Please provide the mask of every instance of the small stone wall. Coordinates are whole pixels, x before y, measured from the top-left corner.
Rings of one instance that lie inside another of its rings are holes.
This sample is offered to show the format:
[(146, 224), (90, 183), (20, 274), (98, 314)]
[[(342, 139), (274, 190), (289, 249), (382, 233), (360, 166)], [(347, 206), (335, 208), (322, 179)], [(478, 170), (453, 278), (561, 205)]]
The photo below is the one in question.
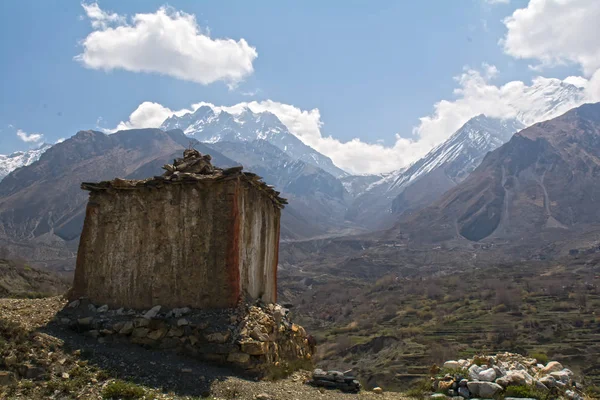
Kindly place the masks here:
[(315, 349), (311, 338), (302, 327), (291, 322), (288, 316), (288, 310), (276, 304), (259, 306), (251, 305), (244, 305), (235, 309), (203, 310), (186, 308), (164, 309), (160, 306), (141, 312), (123, 309), (109, 309), (108, 305), (98, 306), (93, 304), (85, 297), (71, 303), (57, 315), (60, 323), (94, 338), (103, 344), (115, 341), (132, 343), (150, 348), (169, 349), (198, 359), (220, 363), (240, 368), (253, 375), (268, 375), (275, 369), (292, 371), (300, 366), (309, 367)]

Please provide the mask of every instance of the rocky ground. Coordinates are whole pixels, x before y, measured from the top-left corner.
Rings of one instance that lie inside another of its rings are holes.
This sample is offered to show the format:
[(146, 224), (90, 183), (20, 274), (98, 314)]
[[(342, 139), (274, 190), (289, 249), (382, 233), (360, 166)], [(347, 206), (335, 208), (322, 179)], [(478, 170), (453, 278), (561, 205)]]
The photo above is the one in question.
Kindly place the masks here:
[(102, 344), (92, 338), (80, 335), (51, 322), (56, 314), (67, 303), (59, 297), (40, 299), (0, 299), (0, 399), (99, 399), (108, 398), (181, 399), (203, 398), (216, 399), (299, 399), (404, 399), (403, 395), (396, 393), (383, 393), (363, 392), (357, 395), (316, 388), (303, 383), (310, 377), (308, 372), (299, 372), (278, 381), (261, 381), (245, 379), (226, 369), (180, 357), (174, 354), (125, 344)]

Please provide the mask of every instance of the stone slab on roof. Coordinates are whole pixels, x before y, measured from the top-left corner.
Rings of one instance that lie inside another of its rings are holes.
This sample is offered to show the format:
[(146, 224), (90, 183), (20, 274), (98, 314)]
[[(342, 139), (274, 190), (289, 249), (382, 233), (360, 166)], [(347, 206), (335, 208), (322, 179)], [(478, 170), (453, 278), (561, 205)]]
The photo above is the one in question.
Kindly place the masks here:
[(133, 190), (147, 188), (159, 188), (168, 185), (196, 184), (200, 183), (219, 182), (229, 180), (239, 179), (261, 191), (265, 192), (277, 207), (282, 208), (289, 202), (284, 198), (280, 197), (280, 192), (275, 190), (273, 186), (266, 184), (261, 177), (251, 172), (244, 172), (242, 165), (226, 169), (217, 168), (211, 165), (209, 155), (201, 155), (197, 150), (189, 149), (184, 151), (184, 158), (175, 159), (173, 164), (167, 164), (162, 168), (166, 170), (165, 174), (141, 180), (132, 180), (117, 178), (110, 181), (92, 182), (82, 182), (81, 188), (90, 192), (114, 190)]

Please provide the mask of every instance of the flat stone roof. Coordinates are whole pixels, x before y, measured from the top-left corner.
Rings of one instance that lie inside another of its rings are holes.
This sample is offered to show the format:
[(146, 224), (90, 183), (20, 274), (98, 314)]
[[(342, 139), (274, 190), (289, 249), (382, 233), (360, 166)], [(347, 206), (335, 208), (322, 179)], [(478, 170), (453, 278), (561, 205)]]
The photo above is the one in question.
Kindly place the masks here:
[(213, 172), (209, 174), (203, 174), (187, 172), (177, 172), (168, 176), (163, 175), (141, 180), (132, 180), (117, 178), (109, 181), (93, 182), (83, 182), (80, 188), (92, 192), (96, 192), (114, 190), (135, 190), (147, 188), (153, 188), (157, 189), (170, 185), (196, 184), (201, 183), (218, 182), (239, 179), (245, 182), (268, 195), (268, 196), (277, 207), (281, 209), (288, 203), (286, 199), (280, 196), (280, 192), (275, 190), (273, 186), (268, 185), (263, 181), (261, 177), (251, 172), (243, 172), (243, 167), (239, 166), (226, 169), (215, 168)]

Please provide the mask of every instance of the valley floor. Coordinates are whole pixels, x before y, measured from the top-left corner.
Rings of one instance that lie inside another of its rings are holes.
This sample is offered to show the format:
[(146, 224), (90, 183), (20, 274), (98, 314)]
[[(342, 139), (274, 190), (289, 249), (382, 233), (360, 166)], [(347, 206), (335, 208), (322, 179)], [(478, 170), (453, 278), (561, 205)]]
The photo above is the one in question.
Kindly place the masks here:
[(253, 381), (237, 376), (229, 370), (180, 357), (173, 354), (131, 346), (103, 345), (94, 340), (51, 324), (55, 314), (65, 305), (65, 301), (58, 297), (39, 299), (0, 299), (0, 355), (4, 359), (3, 364), (21, 365), (32, 379), (21, 379), (13, 389), (0, 385), (0, 399), (70, 399), (102, 399), (113, 393), (122, 396), (126, 393), (142, 396), (146, 399), (189, 399), (198, 398), (221, 399), (321, 399), (401, 399), (406, 398), (398, 393), (386, 393), (382, 395), (366, 392), (356, 395), (320, 390), (303, 383), (310, 373), (304, 371), (294, 374), (289, 378), (277, 381)]

